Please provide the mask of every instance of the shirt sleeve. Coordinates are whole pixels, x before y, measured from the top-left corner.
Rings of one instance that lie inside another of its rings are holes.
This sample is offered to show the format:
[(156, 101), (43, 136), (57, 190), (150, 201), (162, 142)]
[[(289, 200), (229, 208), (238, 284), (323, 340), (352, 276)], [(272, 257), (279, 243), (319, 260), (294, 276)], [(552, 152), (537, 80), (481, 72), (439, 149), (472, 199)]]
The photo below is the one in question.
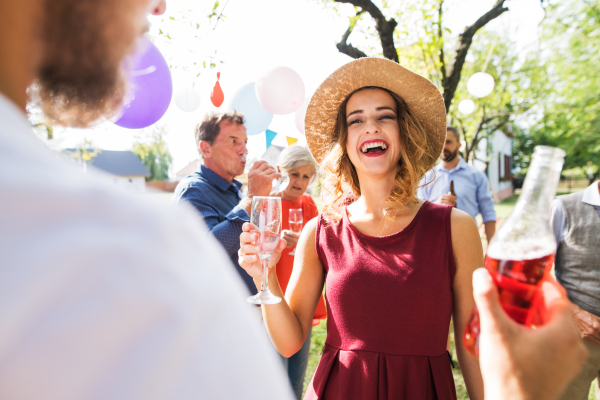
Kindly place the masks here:
[(433, 200), (428, 197), (430, 197), (431, 189), (433, 185), (433, 175), (430, 169), (421, 180), (418, 187), (417, 192), (417, 197), (422, 200), (426, 200), (433, 201), (438, 199)]
[(496, 213), (494, 207), (494, 201), (492, 196), (492, 192), (488, 181), (486, 176), (481, 172), (477, 170), (477, 174), (479, 178), (479, 181), (477, 189), (477, 202), (482, 218), (483, 223), (491, 221), (496, 221)]
[(568, 223), (564, 205), (560, 199), (554, 199), (551, 204), (551, 216), (550, 214), (551, 225), (558, 245), (563, 241), (568, 229)]
[(226, 252), (230, 257), (236, 253), (240, 246), (239, 238), (242, 231), (243, 224), (250, 221), (250, 217), (244, 208), (238, 206), (234, 207), (230, 212), (223, 217), (206, 199), (206, 196), (201, 193), (201, 189), (196, 187), (191, 186), (183, 189), (179, 197), (195, 207), (198, 212), (202, 215), (208, 228), (225, 249)]

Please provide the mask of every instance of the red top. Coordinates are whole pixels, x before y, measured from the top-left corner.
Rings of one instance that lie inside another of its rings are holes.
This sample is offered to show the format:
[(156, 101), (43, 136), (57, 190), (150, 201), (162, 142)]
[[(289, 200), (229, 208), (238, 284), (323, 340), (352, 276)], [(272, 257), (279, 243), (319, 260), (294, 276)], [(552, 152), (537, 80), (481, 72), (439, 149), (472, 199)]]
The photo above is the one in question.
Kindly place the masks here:
[[(289, 230), (289, 209), (303, 209), (303, 222), (302, 226), (304, 227), (308, 221), (318, 216), (318, 210), (316, 205), (311, 196), (307, 194), (303, 194), (296, 202), (282, 200), (282, 229)], [(282, 292), (285, 293), (288, 284), (293, 270), (294, 256), (289, 254), (294, 248), (285, 248), (276, 267), (276, 272)], [(313, 321), (313, 325), (319, 324), (320, 320), (327, 318), (327, 313), (322, 295), (319, 300)]]
[(406, 229), (389, 236), (374, 237), (363, 234), (352, 225), (344, 208), (342, 220), (328, 227), (321, 215), (317, 224), (316, 243), (318, 256), (326, 272), (326, 293), (328, 313), (327, 337), (321, 360), (305, 396), (304, 400), (323, 399), (351, 399), (372, 400), (395, 399), (426, 400), (456, 400), (456, 394), (446, 344), (453, 304), (452, 285), (455, 269), (451, 242), (450, 217), (452, 207), (436, 205), (426, 201)]

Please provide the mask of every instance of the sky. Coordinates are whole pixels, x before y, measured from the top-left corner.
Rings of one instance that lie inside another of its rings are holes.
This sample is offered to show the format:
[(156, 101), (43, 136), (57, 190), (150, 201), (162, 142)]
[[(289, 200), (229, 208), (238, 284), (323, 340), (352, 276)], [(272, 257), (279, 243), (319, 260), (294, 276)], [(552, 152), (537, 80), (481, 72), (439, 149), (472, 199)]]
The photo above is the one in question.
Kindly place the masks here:
[[(225, 97), (224, 108), (240, 86), (256, 81), (267, 72), (279, 66), (286, 66), (293, 69), (303, 78), (307, 98), (311, 95), (323, 80), (335, 70), (352, 59), (340, 53), (335, 46), (347, 28), (347, 19), (339, 16), (319, 0), (222, 0), (218, 12), (225, 6), (225, 19), (209, 24), (206, 16), (211, 12), (213, 1), (199, 0), (169, 0), (166, 15), (150, 17), (151, 27), (149, 35), (171, 66), (175, 93), (193, 87), (201, 97), (201, 106), (194, 112), (183, 112), (173, 102), (159, 123), (167, 127), (166, 141), (173, 158), (172, 174), (197, 158), (193, 129), (206, 113), (216, 109), (210, 102), (209, 96), (216, 79), (216, 71), (222, 72), (220, 81)], [(511, 10), (489, 24), (486, 28), (509, 34), (519, 49), (531, 49), (538, 37), (538, 26), (544, 15), (539, 0), (513, 0), (506, 3)], [(81, 130), (69, 129), (56, 132), (56, 141), (60, 147), (72, 147), (88, 139), (96, 147), (107, 150), (129, 150), (140, 133), (136, 130), (125, 129), (106, 121), (91, 129)], [(454, 32), (461, 32), (494, 4), (496, 0), (446, 0), (445, 24)], [(272, 144), (286, 146), (286, 136), (299, 139), (298, 144), (305, 144), (304, 136), (296, 128), (294, 114), (275, 115), (269, 129), (278, 133)], [(263, 133), (249, 137), (248, 147), (251, 156), (260, 156), (266, 149), (265, 137)], [(348, 5), (339, 5), (341, 13), (351, 13), (354, 9)], [(218, 65), (215, 69), (201, 67), (204, 61)]]

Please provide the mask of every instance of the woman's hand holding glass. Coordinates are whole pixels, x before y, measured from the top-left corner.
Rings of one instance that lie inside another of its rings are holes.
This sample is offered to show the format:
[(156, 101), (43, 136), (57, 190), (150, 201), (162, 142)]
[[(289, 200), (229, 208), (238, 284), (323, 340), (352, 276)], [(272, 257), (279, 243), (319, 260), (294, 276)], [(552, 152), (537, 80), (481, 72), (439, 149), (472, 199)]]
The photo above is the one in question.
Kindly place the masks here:
[[(259, 235), (257, 227), (250, 223), (244, 223), (242, 229), (242, 233), (240, 236), (240, 248), (238, 252), (239, 257), (238, 261), (241, 267), (259, 284), (262, 279), (262, 270), (261, 261), (258, 254), (261, 250), (261, 246), (259, 242)], [(284, 239), (280, 239), (277, 247), (273, 253), (269, 261), (269, 274), (276, 271), (273, 270), (281, 256), (282, 252), (286, 247), (286, 242)]]

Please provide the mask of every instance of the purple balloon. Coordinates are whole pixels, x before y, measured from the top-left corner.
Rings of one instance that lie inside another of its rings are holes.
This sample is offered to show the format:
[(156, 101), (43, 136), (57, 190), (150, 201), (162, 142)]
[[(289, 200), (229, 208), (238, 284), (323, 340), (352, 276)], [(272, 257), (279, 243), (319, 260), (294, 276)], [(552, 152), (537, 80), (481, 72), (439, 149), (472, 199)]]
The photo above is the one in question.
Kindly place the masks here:
[(139, 41), (138, 49), (131, 60), (133, 66), (131, 70), (129, 79), (131, 87), (128, 102), (122, 108), (120, 118), (114, 123), (119, 126), (131, 129), (145, 128), (157, 122), (165, 113), (168, 108), (172, 98), (173, 88), (170, 69), (165, 59), (156, 46), (144, 36)]

